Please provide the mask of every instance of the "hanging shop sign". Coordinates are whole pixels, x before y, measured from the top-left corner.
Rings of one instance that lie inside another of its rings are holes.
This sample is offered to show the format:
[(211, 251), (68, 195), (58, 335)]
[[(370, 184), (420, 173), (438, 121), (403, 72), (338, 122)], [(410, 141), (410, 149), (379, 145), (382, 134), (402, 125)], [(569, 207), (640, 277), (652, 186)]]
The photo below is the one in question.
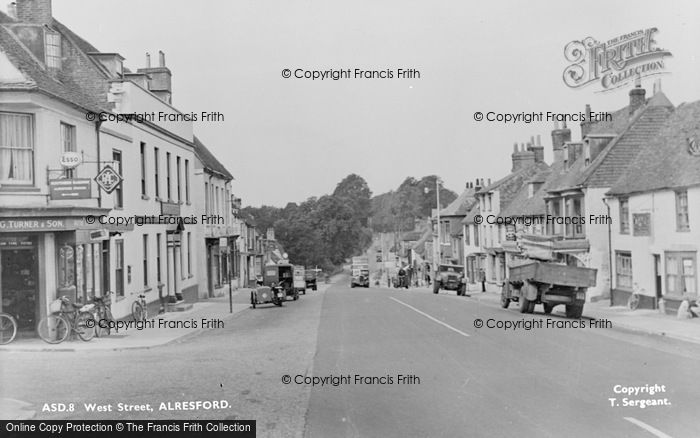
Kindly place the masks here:
[(99, 187), (104, 191), (109, 194), (113, 192), (121, 183), (123, 180), (122, 176), (114, 170), (111, 166), (107, 165), (102, 168), (95, 178), (95, 180)]
[(81, 178), (77, 179), (55, 179), (49, 180), (49, 195), (51, 200), (80, 199), (89, 199), (91, 196), (91, 180), (87, 178)]

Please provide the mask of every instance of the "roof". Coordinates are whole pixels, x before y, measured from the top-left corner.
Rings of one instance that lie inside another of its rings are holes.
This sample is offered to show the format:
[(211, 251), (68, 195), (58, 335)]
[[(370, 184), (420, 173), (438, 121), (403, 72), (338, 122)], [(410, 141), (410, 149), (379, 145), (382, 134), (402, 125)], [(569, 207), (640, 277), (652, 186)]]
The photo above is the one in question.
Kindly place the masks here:
[(476, 202), (470, 209), (467, 213), (465, 218), (463, 219), (461, 223), (464, 224), (473, 224), (474, 222), (474, 218), (475, 216), (480, 214), (480, 206), (479, 202)]
[(474, 196), (475, 192), (475, 188), (467, 188), (451, 203), (440, 212), (440, 217), (461, 216), (465, 216), (473, 204), (477, 202)]
[(413, 249), (419, 254), (423, 255), (425, 251), (425, 246), (426, 242), (432, 242), (432, 231), (430, 230), (426, 230), (418, 241), (413, 245)]
[[(542, 171), (526, 182), (517, 193), (508, 207), (499, 214), (502, 216), (516, 216), (520, 215), (531, 216), (537, 216), (546, 214), (545, 196), (549, 187), (562, 175), (565, 170), (563, 161), (556, 161), (548, 168)], [(530, 197), (529, 183), (542, 183), (541, 187)]]
[(234, 179), (231, 173), (218, 160), (198, 138), (197, 136), (194, 136), (195, 154), (202, 163), (205, 169), (223, 176), (225, 179), (230, 180)]
[[(30, 50), (21, 42), (12, 29), (15, 25), (21, 25), (13, 19), (0, 11), (0, 51), (24, 75), (24, 80), (19, 82), (0, 82), (0, 89), (8, 91), (37, 91), (58, 99), (77, 107), (94, 112), (98, 112), (110, 109), (106, 97), (108, 86), (107, 78), (100, 69), (87, 55), (82, 54), (89, 62), (72, 62), (68, 59), (64, 60), (65, 69), (57, 74), (51, 74), (42, 61), (36, 58)], [(74, 37), (80, 39), (57, 21), (53, 19), (52, 28), (62, 34), (68, 44), (74, 44)], [(21, 26), (34, 26), (22, 23)], [(80, 74), (75, 73), (79, 68)]]
[(477, 192), (477, 194), (481, 194), (495, 191), (499, 192), (500, 205), (498, 212), (505, 211), (516, 196), (525, 183), (538, 174), (546, 170), (550, 167), (544, 162), (538, 162), (524, 167), (512, 173)]
[(690, 140), (694, 139), (700, 149), (700, 100), (692, 103), (680, 105), (669, 118), (653, 139), (645, 144), (639, 153), (619, 179), (611, 188), (608, 194), (613, 195), (623, 195), (655, 190), (672, 189), (700, 185), (700, 155), (691, 155), (690, 150)]
[(585, 160), (582, 154), (547, 190), (551, 191), (561, 191), (581, 187), (611, 187), (634, 159), (645, 144), (651, 140), (661, 128), (674, 110), (668, 99), (661, 91), (656, 94), (648, 99), (646, 105), (640, 109), (628, 120), (626, 128), (617, 135), (593, 160), (590, 164), (586, 165)]

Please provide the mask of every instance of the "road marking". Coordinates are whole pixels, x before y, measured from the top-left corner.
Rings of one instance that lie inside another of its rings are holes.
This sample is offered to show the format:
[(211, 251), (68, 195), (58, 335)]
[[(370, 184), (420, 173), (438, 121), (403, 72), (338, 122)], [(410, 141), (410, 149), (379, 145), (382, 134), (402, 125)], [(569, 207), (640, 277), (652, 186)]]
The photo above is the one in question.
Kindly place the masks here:
[(636, 425), (659, 438), (671, 438), (670, 436), (651, 426), (643, 422), (632, 417), (624, 417), (624, 419)]
[(418, 313), (435, 322), (463, 336), (467, 337), (471, 336), (466, 333), (449, 325), (449, 324), (443, 322), (416, 308), (393, 297), (388, 297), (398, 303), (403, 305)]

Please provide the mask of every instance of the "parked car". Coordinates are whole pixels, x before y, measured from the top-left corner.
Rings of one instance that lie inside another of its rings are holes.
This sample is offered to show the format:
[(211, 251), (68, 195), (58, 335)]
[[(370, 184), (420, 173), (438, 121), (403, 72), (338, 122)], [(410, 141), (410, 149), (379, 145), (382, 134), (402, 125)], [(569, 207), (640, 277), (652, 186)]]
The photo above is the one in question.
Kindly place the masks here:
[(433, 284), (433, 291), (436, 295), (441, 289), (457, 291), (457, 295), (461, 296), (466, 294), (466, 280), (464, 274), (464, 267), (460, 265), (444, 264), (438, 265)]
[(307, 269), (304, 276), (306, 288), (316, 291), (317, 289), (317, 284), (318, 276), (322, 274), (320, 269)]

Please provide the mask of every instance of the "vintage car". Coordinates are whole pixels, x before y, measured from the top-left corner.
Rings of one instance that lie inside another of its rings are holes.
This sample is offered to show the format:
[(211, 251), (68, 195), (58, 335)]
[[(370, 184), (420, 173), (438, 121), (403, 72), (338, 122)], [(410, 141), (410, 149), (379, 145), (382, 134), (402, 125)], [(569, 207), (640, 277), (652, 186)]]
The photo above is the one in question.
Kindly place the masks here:
[(321, 269), (307, 269), (305, 272), (305, 280), (306, 288), (316, 291), (318, 286), (317, 285), (317, 280), (321, 273)]
[(465, 295), (466, 287), (466, 283), (464, 275), (464, 267), (460, 265), (442, 264), (438, 266), (433, 283), (433, 291), (436, 295), (440, 289), (451, 290), (457, 291), (457, 295), (461, 296)]
[(263, 280), (264, 285), (274, 289), (277, 288), (285, 292), (285, 297), (291, 297), (295, 300), (299, 299), (299, 294), (294, 285), (294, 265), (287, 263), (279, 263), (265, 266)]
[(302, 266), (294, 266), (293, 277), (293, 287), (298, 296), (300, 292), (305, 295), (306, 291), (305, 268)]

